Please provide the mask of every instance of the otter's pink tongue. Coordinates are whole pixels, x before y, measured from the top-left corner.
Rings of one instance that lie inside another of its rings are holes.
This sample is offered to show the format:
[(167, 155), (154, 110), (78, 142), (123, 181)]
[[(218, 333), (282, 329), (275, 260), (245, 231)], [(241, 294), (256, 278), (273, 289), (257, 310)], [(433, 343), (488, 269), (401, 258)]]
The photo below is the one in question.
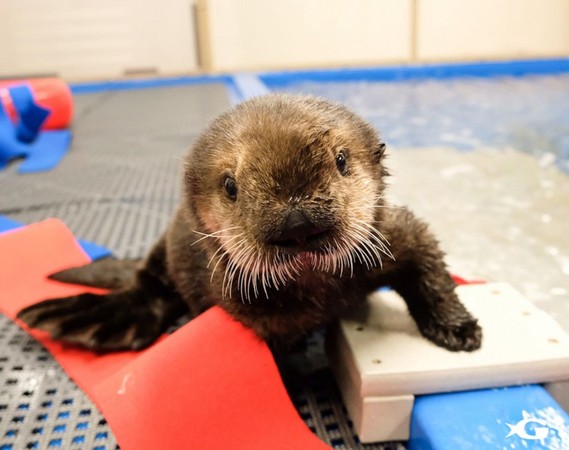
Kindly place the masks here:
[(313, 260), (310, 252), (302, 252), (298, 254), (297, 257), (302, 265), (303, 266), (309, 266), (312, 264), (312, 260)]

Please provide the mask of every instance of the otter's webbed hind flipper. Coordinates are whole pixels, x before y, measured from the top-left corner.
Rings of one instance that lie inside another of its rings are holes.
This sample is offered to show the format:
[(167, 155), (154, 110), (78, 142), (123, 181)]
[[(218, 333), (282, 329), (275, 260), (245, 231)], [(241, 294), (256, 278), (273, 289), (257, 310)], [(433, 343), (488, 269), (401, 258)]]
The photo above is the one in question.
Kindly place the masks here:
[(107, 289), (119, 289), (124, 288), (133, 283), (137, 268), (141, 265), (142, 259), (126, 259), (122, 260), (111, 258), (105, 258), (86, 265), (63, 270), (50, 275), (49, 278), (58, 281), (66, 283), (76, 284)]
[(51, 299), (29, 306), (18, 313), (18, 318), (30, 326), (48, 332), (54, 339), (98, 351), (140, 350), (150, 345), (162, 334), (188, 309), (179, 298), (151, 296), (136, 288), (103, 295), (85, 293), (75, 296), (58, 299)]
[[(25, 308), (18, 313), (17, 317), (30, 326), (48, 332), (54, 339), (98, 351), (140, 350), (150, 345), (182, 316), (188, 312), (188, 308), (169, 279), (165, 266), (165, 251), (164, 240), (159, 240), (142, 266), (135, 272), (131, 270), (128, 286), (104, 295), (89, 293), (58, 299), (49, 299)], [(94, 271), (88, 267), (68, 270), (74, 275), (65, 279), (76, 282), (80, 279), (85, 285), (85, 273), (93, 277), (93, 285), (101, 286), (99, 278), (92, 275), (104, 267), (110, 271), (115, 263), (107, 264), (102, 262), (90, 266), (97, 266)], [(110, 278), (108, 273), (102, 277)]]

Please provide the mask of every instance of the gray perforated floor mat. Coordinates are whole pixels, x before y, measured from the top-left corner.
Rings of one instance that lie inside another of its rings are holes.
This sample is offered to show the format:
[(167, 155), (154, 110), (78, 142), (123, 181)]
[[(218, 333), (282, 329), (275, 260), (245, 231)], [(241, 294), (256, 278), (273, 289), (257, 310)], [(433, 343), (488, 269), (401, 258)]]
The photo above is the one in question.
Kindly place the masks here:
[(82, 391), (70, 380), (57, 363), (41, 345), (5, 317), (0, 314), (0, 449), (5, 450), (36, 449), (75, 449), (112, 450), (118, 448), (114, 437), (102, 415)]
[[(18, 175), (15, 166), (0, 172), (0, 214), (28, 224), (51, 216), (61, 218), (77, 236), (110, 248), (118, 257), (141, 257), (165, 228), (180, 198), (181, 161), (186, 150), (208, 121), (229, 106), (224, 85), (198, 85), (78, 95), (75, 99), (74, 141), (70, 152), (55, 170), (41, 174)], [(73, 449), (114, 450), (118, 446), (105, 420), (90, 401), (62, 371), (46, 350), (5, 317), (0, 316), (0, 450), (39, 449)], [(300, 414), (310, 428), (322, 439), (337, 449), (404, 449), (402, 444), (360, 446), (355, 436), (323, 354), (321, 335), (315, 335), (304, 353), (281, 361), (285, 383)]]

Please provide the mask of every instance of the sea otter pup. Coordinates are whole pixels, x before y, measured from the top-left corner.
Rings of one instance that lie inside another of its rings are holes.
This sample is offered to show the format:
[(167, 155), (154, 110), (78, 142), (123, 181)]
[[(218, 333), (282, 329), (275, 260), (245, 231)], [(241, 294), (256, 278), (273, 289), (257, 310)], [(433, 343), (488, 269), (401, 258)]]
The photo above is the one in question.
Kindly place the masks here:
[(184, 163), (183, 199), (169, 227), (136, 270), (131, 262), (105, 261), (71, 272), (68, 281), (91, 281), (88, 284), (115, 287), (108, 295), (87, 294), (61, 299), (47, 300), (22, 310), (17, 316), (29, 325), (50, 332), (54, 338), (101, 351), (141, 349), (151, 344), (184, 313), (194, 317), (213, 305), (218, 305), (266, 341), (283, 344), (294, 342), (316, 329), (349, 313), (366, 301), (366, 296), (381, 286), (391, 286), (403, 297), (422, 335), (448, 350), (474, 351), (481, 345), (481, 329), (453, 292), (455, 285), (446, 268), (438, 244), (425, 225), (406, 209), (388, 205), (384, 196), (386, 172), (384, 164), (385, 146), (372, 126), (342, 106), (312, 96), (270, 95), (248, 100), (214, 120), (194, 144)]

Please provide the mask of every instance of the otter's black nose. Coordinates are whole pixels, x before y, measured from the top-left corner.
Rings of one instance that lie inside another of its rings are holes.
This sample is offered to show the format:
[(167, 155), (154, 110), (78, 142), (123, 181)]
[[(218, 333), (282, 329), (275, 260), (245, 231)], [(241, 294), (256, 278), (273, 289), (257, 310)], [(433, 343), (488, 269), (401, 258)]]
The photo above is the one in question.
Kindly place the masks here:
[(303, 245), (327, 233), (327, 230), (317, 226), (301, 211), (297, 210), (294, 210), (289, 213), (284, 222), (283, 227), (268, 240), (268, 244), (287, 247)]

